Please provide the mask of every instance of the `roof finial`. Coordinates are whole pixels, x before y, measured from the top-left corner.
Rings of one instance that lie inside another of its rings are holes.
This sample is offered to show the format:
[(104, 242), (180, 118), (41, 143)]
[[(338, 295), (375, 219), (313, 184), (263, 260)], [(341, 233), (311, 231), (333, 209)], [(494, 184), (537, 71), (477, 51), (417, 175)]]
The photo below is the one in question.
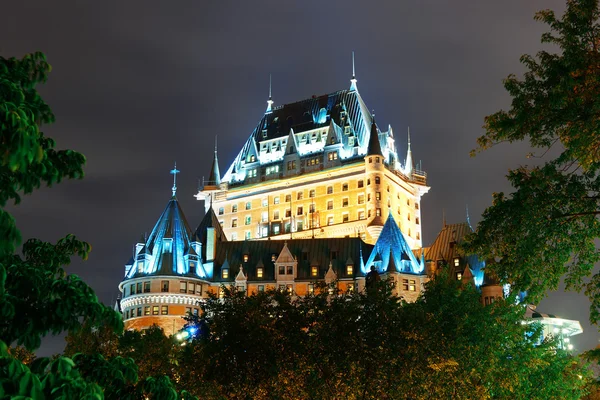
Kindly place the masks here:
[(356, 87), (357, 80), (355, 74), (355, 68), (354, 51), (352, 51), (352, 74), (350, 90), (352, 91), (356, 91), (357, 89), (357, 85)]
[(408, 145), (406, 159), (405, 158), (404, 174), (410, 178), (414, 169), (414, 165), (413, 164), (411, 148), (410, 139), (410, 129), (408, 126)]
[(174, 169), (169, 172), (172, 174), (173, 174), (174, 178), (172, 190), (172, 196), (175, 197), (176, 195), (177, 186), (176, 185), (176, 175), (181, 172), (176, 168), (176, 163), (175, 161), (174, 168)]
[(411, 142), (410, 139), (410, 128), (408, 125), (407, 129), (408, 127), (408, 148), (410, 149)]
[(217, 152), (217, 143), (218, 135), (215, 135), (215, 155)]
[(269, 78), (269, 97), (267, 102), (267, 106), (266, 113), (268, 113), (272, 112), (272, 104), (274, 103), (272, 99), (272, 76), (270, 73)]

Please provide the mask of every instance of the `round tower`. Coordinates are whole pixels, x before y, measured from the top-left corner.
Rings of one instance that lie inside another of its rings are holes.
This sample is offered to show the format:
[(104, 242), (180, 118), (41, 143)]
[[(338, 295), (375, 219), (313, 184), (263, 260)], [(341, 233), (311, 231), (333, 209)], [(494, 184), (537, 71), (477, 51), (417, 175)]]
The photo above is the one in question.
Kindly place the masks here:
[[(367, 206), (367, 231), (375, 243), (384, 226), (383, 207), (384, 203), (383, 198), (382, 184), (384, 175), (384, 159), (379, 138), (379, 131), (376, 125), (374, 116), (372, 116), (372, 121), (367, 153), (365, 157), (365, 167)], [(389, 211), (386, 208), (385, 212)]]
[[(185, 322), (182, 317), (190, 313), (199, 314), (199, 303), (206, 295), (209, 285), (207, 272), (202, 264), (202, 243), (190, 228), (175, 195), (176, 185), (174, 180), (173, 195), (149, 236), (136, 245), (135, 253), (125, 267), (125, 276), (119, 287), (122, 297), (120, 308), (124, 318), (125, 329), (143, 330), (153, 325), (159, 325), (167, 335), (175, 334), (182, 328)], [(170, 172), (175, 175), (180, 171), (174, 170)]]

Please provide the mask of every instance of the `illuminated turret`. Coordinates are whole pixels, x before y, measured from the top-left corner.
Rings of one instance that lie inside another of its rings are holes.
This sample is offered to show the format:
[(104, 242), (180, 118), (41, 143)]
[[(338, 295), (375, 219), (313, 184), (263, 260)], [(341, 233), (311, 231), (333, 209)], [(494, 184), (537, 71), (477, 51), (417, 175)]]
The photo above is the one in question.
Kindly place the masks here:
[(385, 167), (379, 137), (379, 131), (376, 125), (374, 116), (373, 114), (367, 154), (365, 157), (365, 173), (367, 180), (366, 190), (367, 198), (367, 231), (373, 240), (377, 240), (384, 225), (384, 221), (382, 215), (382, 195), (381, 184)]

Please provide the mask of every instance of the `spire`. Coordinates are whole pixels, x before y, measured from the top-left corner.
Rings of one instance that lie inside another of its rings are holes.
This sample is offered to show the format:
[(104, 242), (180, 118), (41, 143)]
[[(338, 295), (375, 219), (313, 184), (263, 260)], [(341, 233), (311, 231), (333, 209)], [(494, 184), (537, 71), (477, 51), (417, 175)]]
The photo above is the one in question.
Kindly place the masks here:
[(269, 113), (272, 112), (272, 106), (273, 102), (272, 97), (272, 77), (270, 73), (269, 80), (269, 97), (267, 103), (267, 108), (265, 113)]
[(410, 129), (408, 126), (408, 144), (407, 153), (405, 161), (405, 165), (404, 172), (406, 176), (410, 177), (412, 174), (414, 168), (412, 158), (411, 146), (410, 135)]
[(367, 151), (367, 155), (376, 155), (383, 156), (382, 152), (379, 138), (378, 129), (376, 125), (375, 119), (375, 115), (372, 113), (372, 118), (371, 131), (369, 139)]
[(471, 225), (470, 221), (470, 217), (469, 213), (468, 204), (466, 206), (466, 220), (468, 225), (472, 232), (474, 231)]
[(355, 67), (354, 54), (354, 50), (352, 53), (352, 75), (351, 82), (350, 91), (356, 91), (357, 89), (357, 84), (356, 86), (357, 81), (355, 73)]
[(177, 188), (176, 183), (176, 175), (181, 172), (176, 168), (176, 163), (175, 161), (174, 168), (174, 169), (169, 172), (173, 175), (174, 182), (173, 180), (172, 195), (174, 198), (176, 195)]
[(216, 186), (220, 185), (220, 175), (218, 162), (217, 151), (217, 138), (215, 135), (215, 144), (214, 157), (210, 173), (208, 184)]

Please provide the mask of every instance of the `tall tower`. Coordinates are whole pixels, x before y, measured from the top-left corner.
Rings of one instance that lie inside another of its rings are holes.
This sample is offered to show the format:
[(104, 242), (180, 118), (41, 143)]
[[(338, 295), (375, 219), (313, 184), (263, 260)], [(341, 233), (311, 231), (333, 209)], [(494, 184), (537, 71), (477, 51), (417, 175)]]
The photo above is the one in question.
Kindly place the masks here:
[[(370, 134), (366, 156), (364, 157), (365, 165), (366, 190), (367, 198), (367, 230), (372, 239), (376, 241), (384, 225), (384, 220), (382, 216), (383, 203), (382, 198), (382, 186), (384, 165), (384, 161), (379, 138), (379, 132), (373, 114)], [(388, 210), (385, 210), (387, 216)]]

